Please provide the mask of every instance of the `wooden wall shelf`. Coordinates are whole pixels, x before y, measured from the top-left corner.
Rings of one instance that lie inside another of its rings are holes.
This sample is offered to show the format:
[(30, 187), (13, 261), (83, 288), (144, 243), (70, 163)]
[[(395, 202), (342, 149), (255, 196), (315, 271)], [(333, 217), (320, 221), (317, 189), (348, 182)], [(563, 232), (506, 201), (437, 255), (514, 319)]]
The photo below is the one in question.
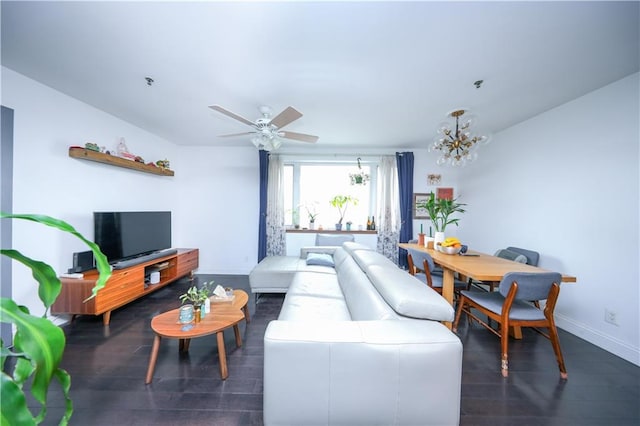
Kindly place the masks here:
[(100, 152), (94, 151), (79, 147), (69, 147), (69, 157), (91, 161), (97, 162), (114, 166), (126, 168), (142, 172), (165, 176), (174, 176), (174, 171), (129, 160), (115, 156), (106, 154)]

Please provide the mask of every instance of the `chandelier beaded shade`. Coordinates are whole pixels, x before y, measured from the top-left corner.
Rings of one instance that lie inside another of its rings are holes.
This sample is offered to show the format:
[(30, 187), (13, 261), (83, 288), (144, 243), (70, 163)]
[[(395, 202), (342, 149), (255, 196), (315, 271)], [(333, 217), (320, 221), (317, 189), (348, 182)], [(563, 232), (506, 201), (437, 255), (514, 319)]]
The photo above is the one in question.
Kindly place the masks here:
[(429, 152), (437, 152), (441, 155), (436, 162), (439, 165), (463, 166), (477, 159), (477, 152), (478, 146), (488, 143), (489, 139), (487, 136), (473, 136), (469, 130), (473, 120), (467, 116), (466, 120), (462, 117), (467, 111), (462, 109), (451, 112), (449, 116), (455, 118), (455, 128), (449, 123), (444, 123), (439, 126), (438, 135), (432, 145), (429, 146)]

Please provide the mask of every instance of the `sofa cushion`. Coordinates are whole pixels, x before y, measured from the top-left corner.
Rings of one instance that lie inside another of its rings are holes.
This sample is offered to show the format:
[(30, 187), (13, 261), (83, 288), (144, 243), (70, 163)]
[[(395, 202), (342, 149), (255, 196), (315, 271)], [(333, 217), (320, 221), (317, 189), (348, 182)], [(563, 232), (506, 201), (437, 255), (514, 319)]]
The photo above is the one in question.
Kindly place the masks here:
[(380, 294), (385, 300), (397, 313), (408, 317), (441, 321), (454, 321), (454, 311), (452, 307), (445, 299), (432, 289), (407, 272), (400, 269), (387, 267), (375, 263), (367, 267), (367, 275)]
[(337, 276), (332, 274), (320, 274), (313, 272), (306, 272), (298, 272), (294, 277), (287, 293), (290, 294), (303, 295), (341, 299), (344, 299), (343, 293), (339, 284)]
[(397, 319), (398, 315), (384, 300), (373, 286), (366, 275), (351, 257), (347, 257), (337, 270), (337, 275), (341, 289), (353, 320), (362, 321), (378, 320)]
[(319, 297), (312, 295), (306, 295), (287, 293), (287, 294), (278, 318), (279, 321), (286, 321), (305, 322), (309, 321), (316, 322), (339, 321), (350, 321), (351, 317), (347, 306), (344, 299)]
[(308, 246), (304, 247), (301, 247), (300, 252), (300, 259), (306, 259), (309, 253), (324, 253), (328, 254), (333, 255), (338, 247), (334, 246)]
[(372, 251), (374, 250), (370, 247), (360, 243), (350, 242), (346, 242), (342, 244), (343, 249), (345, 249), (349, 254), (353, 255), (354, 252), (358, 250)]
[(287, 256), (268, 256), (252, 269), (249, 275), (250, 286), (253, 292), (267, 291), (268, 292), (285, 292), (298, 269), (306, 265), (305, 261), (297, 257)]
[(356, 240), (353, 234), (324, 234), (318, 233), (316, 235), (316, 239), (315, 246), (341, 246), (344, 242)]
[(364, 271), (367, 272), (367, 267), (371, 265), (376, 264), (381, 265), (386, 267), (397, 268), (397, 266), (387, 258), (381, 254), (376, 252), (372, 250), (356, 250), (352, 252), (353, 258)]
[(335, 266), (333, 258), (330, 254), (320, 253), (310, 253), (307, 255), (306, 264), (309, 265), (315, 265), (333, 267)]

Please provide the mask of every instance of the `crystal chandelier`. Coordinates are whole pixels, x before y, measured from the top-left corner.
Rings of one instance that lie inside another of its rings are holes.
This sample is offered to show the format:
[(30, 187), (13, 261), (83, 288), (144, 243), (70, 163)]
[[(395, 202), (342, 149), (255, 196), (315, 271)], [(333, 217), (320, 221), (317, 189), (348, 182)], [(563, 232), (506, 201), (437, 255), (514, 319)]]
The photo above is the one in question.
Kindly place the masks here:
[(437, 151), (441, 154), (436, 163), (439, 165), (449, 164), (453, 166), (464, 166), (468, 163), (473, 162), (478, 157), (477, 150), (479, 145), (485, 145), (490, 139), (486, 136), (472, 136), (469, 129), (473, 121), (469, 118), (460, 120), (466, 111), (462, 109), (451, 112), (449, 116), (455, 118), (455, 131), (449, 123), (444, 123), (439, 126), (438, 135), (432, 145), (429, 146), (429, 152)]

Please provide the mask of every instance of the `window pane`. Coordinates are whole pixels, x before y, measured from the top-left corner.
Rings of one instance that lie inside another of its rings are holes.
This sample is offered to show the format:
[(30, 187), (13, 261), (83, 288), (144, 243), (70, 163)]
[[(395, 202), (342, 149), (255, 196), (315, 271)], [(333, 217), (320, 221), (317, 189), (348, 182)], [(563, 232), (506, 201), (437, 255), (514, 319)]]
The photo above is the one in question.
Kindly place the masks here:
[[(357, 168), (352, 165), (300, 165), (300, 201), (301, 205), (300, 220), (301, 226), (308, 227), (309, 219), (305, 206), (319, 214), (316, 219), (316, 229), (321, 225), (325, 229), (334, 229), (340, 217), (339, 210), (329, 203), (337, 195), (350, 195), (358, 200), (358, 204), (349, 203), (344, 216), (343, 225), (348, 221), (352, 222), (353, 229), (358, 229), (360, 224), (365, 230), (367, 218), (372, 209), (370, 197), (371, 192), (370, 183), (366, 185), (351, 185), (349, 174), (356, 172)], [(371, 175), (371, 166), (362, 165), (362, 171)]]

